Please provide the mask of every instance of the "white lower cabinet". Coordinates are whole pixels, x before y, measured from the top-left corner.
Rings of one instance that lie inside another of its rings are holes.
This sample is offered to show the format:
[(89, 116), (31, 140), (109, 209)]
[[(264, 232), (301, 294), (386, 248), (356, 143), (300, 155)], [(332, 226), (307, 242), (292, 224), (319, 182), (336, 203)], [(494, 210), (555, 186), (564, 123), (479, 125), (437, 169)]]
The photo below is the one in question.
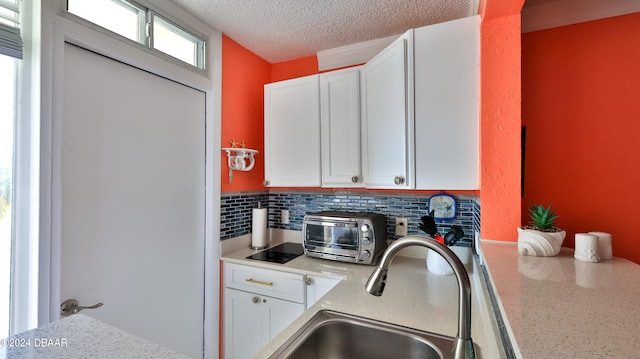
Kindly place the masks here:
[(305, 286), (302, 274), (287, 273), (279, 271), (225, 262), (224, 267), (224, 350), (226, 359), (237, 359), (250, 358), (282, 331), (305, 311)]
[(340, 279), (321, 276), (298, 274), (234, 263), (224, 262), (223, 270), (224, 274), (224, 296), (223, 300), (224, 312), (224, 359), (238, 359), (251, 358), (264, 346), (272, 340), (304, 312), (341, 281)]
[(304, 312), (306, 306), (302, 303), (297, 303), (249, 292), (229, 288), (225, 288), (224, 292), (225, 340), (225, 358), (232, 359), (250, 358)]

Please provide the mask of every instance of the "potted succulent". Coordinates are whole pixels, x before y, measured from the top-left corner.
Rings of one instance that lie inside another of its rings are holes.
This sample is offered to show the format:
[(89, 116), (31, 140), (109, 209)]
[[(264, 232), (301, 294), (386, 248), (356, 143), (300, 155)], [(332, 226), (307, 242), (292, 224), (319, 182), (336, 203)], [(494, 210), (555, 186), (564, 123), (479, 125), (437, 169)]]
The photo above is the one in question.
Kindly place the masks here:
[(558, 217), (552, 209), (550, 204), (547, 208), (541, 205), (534, 204), (529, 209), (529, 216), (532, 222), (527, 226), (518, 228), (518, 251), (521, 255), (536, 256), (556, 256), (559, 252), (566, 234), (564, 230), (560, 229), (555, 226), (555, 221)]

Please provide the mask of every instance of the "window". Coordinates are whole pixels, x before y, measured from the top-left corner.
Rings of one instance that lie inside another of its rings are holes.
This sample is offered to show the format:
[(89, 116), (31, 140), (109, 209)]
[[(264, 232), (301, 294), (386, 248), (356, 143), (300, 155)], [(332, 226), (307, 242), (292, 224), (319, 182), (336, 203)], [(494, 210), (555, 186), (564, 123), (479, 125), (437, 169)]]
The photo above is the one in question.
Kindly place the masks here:
[(161, 52), (198, 68), (204, 69), (205, 40), (197, 36), (180, 26), (165, 19), (156, 13), (131, 1), (121, 0), (68, 0), (68, 8), (69, 12), (104, 28), (150, 48)]
[(83, 0), (68, 0), (68, 10), (78, 16), (116, 33), (139, 43), (144, 44), (146, 40), (145, 31), (141, 31), (144, 27), (146, 23), (146, 13), (144, 8), (135, 6), (130, 3), (125, 1), (109, 0), (95, 0), (91, 1)]
[(0, 104), (0, 338), (4, 338), (10, 335), (11, 291), (13, 239), (12, 223), (13, 213), (12, 207), (13, 197), (14, 159), (13, 153), (14, 147), (15, 99), (15, 76), (16, 60), (0, 54)]
[(17, 61), (23, 57), (20, 29), (19, 4), (16, 0), (0, 0), (0, 7), (0, 339), (9, 336), (12, 332), (12, 322), (13, 310), (12, 306), (14, 233), (14, 188), (15, 166), (14, 147), (16, 116), (16, 75)]
[(22, 42), (20, 32), (19, 9), (19, 4), (14, 0), (0, 0), (0, 54), (8, 55), (17, 58), (22, 58)]
[(153, 41), (153, 48), (200, 68), (204, 68), (204, 40), (197, 38), (184, 30), (153, 13), (152, 19), (153, 29), (152, 43)]

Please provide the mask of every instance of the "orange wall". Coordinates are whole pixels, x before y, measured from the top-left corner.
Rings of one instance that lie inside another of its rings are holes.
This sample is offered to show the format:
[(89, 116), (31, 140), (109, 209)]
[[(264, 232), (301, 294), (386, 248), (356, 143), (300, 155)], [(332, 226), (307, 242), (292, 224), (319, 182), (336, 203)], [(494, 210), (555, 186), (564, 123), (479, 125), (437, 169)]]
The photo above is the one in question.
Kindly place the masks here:
[(280, 81), (319, 73), (318, 68), (317, 56), (313, 55), (307, 57), (273, 64), (271, 68), (271, 82)]
[(481, 134), (480, 146), (481, 178), (481, 238), (486, 239), (516, 241), (516, 228), (520, 226), (521, 196), (520, 184), (521, 174), (520, 136), (521, 129), (520, 24), (520, 13), (524, 0), (487, 1), (480, 2), (480, 13), (482, 17), (481, 34), (481, 118), (480, 128)]
[(636, 202), (640, 202), (640, 151), (637, 146), (640, 123), (640, 30), (640, 13), (530, 33), (522, 35), (522, 65), (523, 121), (527, 128), (525, 156), (525, 196), (522, 202), (523, 208), (533, 203), (552, 204), (560, 216), (557, 224), (568, 232), (564, 246), (573, 246), (575, 232), (602, 231), (613, 233), (613, 254), (640, 263), (640, 242), (637, 237), (636, 219)]
[(244, 140), (247, 148), (257, 149), (260, 153), (256, 155), (256, 166), (249, 172), (233, 171), (233, 182), (229, 183), (226, 151), (222, 153), (221, 174), (221, 192), (256, 190), (263, 190), (264, 168), (264, 127), (263, 123), (264, 84), (271, 81), (271, 65), (267, 62), (224, 35), (222, 42), (222, 102), (221, 106), (222, 118), (221, 142), (223, 147), (230, 147), (229, 140), (234, 139), (240, 142)]

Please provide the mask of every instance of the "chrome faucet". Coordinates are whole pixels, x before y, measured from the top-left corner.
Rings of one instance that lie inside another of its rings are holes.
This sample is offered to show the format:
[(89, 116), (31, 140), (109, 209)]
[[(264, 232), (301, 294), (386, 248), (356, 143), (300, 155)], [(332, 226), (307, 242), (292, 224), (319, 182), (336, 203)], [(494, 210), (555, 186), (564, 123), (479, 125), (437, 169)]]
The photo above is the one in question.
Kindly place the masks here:
[(474, 347), (471, 337), (471, 290), (469, 277), (466, 270), (457, 255), (446, 246), (431, 238), (416, 236), (407, 236), (397, 240), (386, 249), (378, 266), (371, 275), (366, 284), (365, 289), (371, 294), (377, 296), (381, 296), (385, 285), (388, 269), (394, 256), (403, 248), (410, 246), (419, 246), (426, 247), (440, 254), (451, 266), (457, 278), (459, 294), (458, 311), (458, 332), (454, 342), (452, 354), (452, 359), (471, 359), (475, 358)]

